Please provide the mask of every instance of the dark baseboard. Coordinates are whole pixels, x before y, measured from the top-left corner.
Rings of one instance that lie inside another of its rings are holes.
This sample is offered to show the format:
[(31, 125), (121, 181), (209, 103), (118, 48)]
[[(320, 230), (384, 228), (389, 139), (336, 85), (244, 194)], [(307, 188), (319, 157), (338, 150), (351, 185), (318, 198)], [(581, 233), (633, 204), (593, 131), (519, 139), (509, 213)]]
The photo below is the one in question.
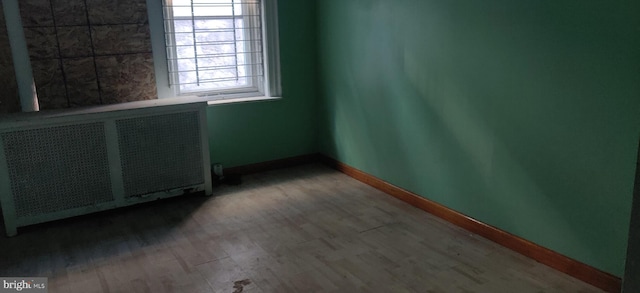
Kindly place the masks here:
[(269, 161), (246, 165), (228, 168), (224, 170), (225, 174), (234, 175), (243, 175), (267, 171), (277, 169), (295, 166), (319, 161), (321, 157), (320, 154), (310, 154), (280, 159)]
[(412, 205), (465, 229), (495, 242), (503, 246), (592, 285), (608, 292), (621, 292), (621, 279), (615, 276), (546, 248), (522, 238), (479, 221), (411, 192), (386, 182), (378, 178), (331, 158), (321, 155), (320, 159), (326, 164), (343, 173)]

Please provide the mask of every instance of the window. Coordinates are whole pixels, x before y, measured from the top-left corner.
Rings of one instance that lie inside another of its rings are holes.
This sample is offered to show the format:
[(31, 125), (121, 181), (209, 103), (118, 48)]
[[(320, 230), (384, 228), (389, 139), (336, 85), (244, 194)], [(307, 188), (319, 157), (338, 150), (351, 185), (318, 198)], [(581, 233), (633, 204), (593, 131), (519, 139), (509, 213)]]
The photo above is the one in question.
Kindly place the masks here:
[(204, 96), (211, 100), (259, 96), (275, 96), (279, 94), (279, 65), (277, 45), (276, 15), (266, 15), (276, 13), (275, 1), (262, 0), (164, 0), (163, 10), (169, 86), (175, 95)]

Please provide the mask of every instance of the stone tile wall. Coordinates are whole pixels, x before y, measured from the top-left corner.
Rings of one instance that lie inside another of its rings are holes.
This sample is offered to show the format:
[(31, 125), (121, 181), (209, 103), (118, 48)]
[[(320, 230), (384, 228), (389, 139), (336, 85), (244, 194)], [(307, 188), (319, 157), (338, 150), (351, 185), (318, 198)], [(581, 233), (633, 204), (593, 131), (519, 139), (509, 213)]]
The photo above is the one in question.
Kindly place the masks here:
[(153, 99), (157, 97), (146, 4), (146, 0), (20, 0), (20, 10), (31, 61), (41, 109), (52, 109)]
[(7, 113), (17, 112), (21, 111), (18, 92), (10, 46), (7, 34), (7, 31), (5, 23), (4, 12), (0, 1), (0, 114)]

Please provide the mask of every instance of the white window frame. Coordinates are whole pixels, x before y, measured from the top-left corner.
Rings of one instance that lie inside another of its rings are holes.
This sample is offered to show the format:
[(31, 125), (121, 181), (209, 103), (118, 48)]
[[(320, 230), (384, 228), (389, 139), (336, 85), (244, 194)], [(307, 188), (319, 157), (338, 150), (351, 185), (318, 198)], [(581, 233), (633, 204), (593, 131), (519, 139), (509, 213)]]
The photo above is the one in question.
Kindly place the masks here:
[(207, 100), (211, 104), (217, 104), (248, 101), (277, 99), (281, 97), (279, 44), (277, 0), (261, 0), (262, 43), (263, 73), (264, 71), (263, 81), (256, 86), (245, 90), (230, 90), (213, 94), (203, 93), (199, 95), (194, 93), (187, 95), (177, 96), (175, 89), (171, 88), (169, 80), (169, 72), (163, 13), (162, 1), (156, 0), (147, 0), (152, 47), (158, 94), (159, 99), (170, 98), (198, 97), (203, 100)]

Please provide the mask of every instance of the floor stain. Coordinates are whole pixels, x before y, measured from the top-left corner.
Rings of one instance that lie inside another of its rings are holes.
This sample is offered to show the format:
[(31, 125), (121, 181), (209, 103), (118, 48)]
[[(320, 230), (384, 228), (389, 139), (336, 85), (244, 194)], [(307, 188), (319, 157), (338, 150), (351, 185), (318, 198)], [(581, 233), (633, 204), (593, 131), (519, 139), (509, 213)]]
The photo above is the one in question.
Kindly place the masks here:
[(244, 286), (251, 284), (251, 281), (248, 279), (243, 279), (245, 280), (235, 281), (234, 284), (233, 288), (236, 290), (232, 292), (234, 293), (239, 293), (243, 292), (244, 288)]

